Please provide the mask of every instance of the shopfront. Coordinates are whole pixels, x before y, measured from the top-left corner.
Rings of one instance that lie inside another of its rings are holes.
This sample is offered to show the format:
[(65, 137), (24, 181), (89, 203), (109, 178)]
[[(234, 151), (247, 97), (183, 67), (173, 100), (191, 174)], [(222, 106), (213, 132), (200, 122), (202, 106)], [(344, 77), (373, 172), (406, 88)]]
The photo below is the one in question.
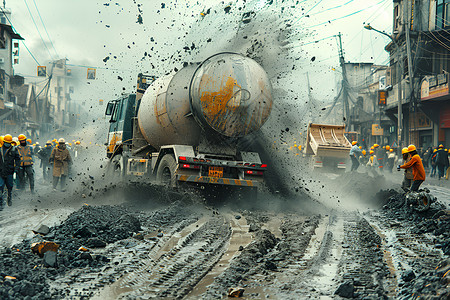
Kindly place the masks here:
[(432, 146), (435, 147), (439, 144), (443, 144), (446, 148), (450, 148), (450, 104), (449, 81), (449, 73), (435, 75), (433, 76), (427, 76), (422, 80), (421, 87), (421, 104), (431, 108), (432, 113), (435, 117), (434, 122), (424, 114), (418, 113), (410, 117), (410, 126), (417, 126), (409, 128), (415, 128), (420, 132), (415, 132), (414, 136), (419, 144), (425, 146), (431, 142)]

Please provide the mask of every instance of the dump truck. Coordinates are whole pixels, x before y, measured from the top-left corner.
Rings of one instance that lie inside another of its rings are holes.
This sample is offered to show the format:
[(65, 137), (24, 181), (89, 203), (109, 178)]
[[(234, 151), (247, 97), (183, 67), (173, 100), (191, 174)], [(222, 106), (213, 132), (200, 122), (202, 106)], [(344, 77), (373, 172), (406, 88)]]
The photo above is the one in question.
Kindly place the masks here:
[(349, 153), (351, 148), (351, 144), (345, 136), (345, 125), (338, 125), (316, 124), (312, 123), (308, 126), (305, 149), (305, 154), (311, 158), (311, 165), (313, 169), (325, 169), (333, 171), (345, 171), (346, 166), (346, 162), (349, 158)]
[(183, 68), (160, 78), (140, 74), (136, 92), (108, 102), (105, 114), (111, 117), (107, 143), (108, 173), (123, 177), (144, 177), (174, 187), (189, 185), (202, 188), (223, 186), (255, 190), (264, 183), (263, 175), (267, 167), (255, 149), (247, 149), (239, 142), (245, 137), (249, 137), (260, 129), (269, 117), (272, 107), (272, 88), (266, 72), (256, 61), (239, 53), (217, 53), (200, 63), (185, 64)]

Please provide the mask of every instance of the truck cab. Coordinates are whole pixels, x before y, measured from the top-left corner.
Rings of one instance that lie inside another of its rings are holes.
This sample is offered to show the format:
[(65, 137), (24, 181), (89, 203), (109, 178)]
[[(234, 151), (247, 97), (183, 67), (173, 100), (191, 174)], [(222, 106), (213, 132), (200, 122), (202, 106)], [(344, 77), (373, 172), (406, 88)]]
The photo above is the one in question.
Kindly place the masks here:
[(135, 104), (136, 94), (129, 94), (115, 100), (109, 101), (106, 108), (105, 115), (110, 117), (110, 123), (107, 142), (107, 157), (110, 158), (119, 153), (116, 152), (121, 150), (123, 145), (130, 145), (132, 141), (132, 119), (135, 114)]

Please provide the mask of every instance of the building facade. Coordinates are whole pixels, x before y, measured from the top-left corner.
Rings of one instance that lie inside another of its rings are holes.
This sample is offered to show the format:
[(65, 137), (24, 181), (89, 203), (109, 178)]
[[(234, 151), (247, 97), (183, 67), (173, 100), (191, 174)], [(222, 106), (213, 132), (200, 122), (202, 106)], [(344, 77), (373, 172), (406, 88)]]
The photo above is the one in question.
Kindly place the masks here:
[(439, 143), (450, 149), (450, 97), (448, 85), (450, 68), (450, 0), (398, 0), (394, 2), (392, 42), (387, 45), (385, 49), (390, 52), (390, 65), (386, 74), (386, 81), (389, 88), (386, 100), (385, 114), (397, 124), (399, 105), (402, 111), (400, 141), (403, 147), (411, 143), (420, 148), (436, 147)]

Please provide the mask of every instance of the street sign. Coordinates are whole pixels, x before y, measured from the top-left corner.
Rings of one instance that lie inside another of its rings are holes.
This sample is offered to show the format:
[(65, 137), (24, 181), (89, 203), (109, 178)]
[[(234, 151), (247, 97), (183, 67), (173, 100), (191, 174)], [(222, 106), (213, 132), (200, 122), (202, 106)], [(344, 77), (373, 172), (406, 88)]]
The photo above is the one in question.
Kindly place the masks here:
[(46, 66), (38, 66), (37, 69), (37, 76), (40, 77), (46, 77), (47, 73), (46, 75)]
[(88, 68), (87, 71), (87, 79), (91, 80), (95, 80), (96, 78), (96, 69), (94, 68)]

